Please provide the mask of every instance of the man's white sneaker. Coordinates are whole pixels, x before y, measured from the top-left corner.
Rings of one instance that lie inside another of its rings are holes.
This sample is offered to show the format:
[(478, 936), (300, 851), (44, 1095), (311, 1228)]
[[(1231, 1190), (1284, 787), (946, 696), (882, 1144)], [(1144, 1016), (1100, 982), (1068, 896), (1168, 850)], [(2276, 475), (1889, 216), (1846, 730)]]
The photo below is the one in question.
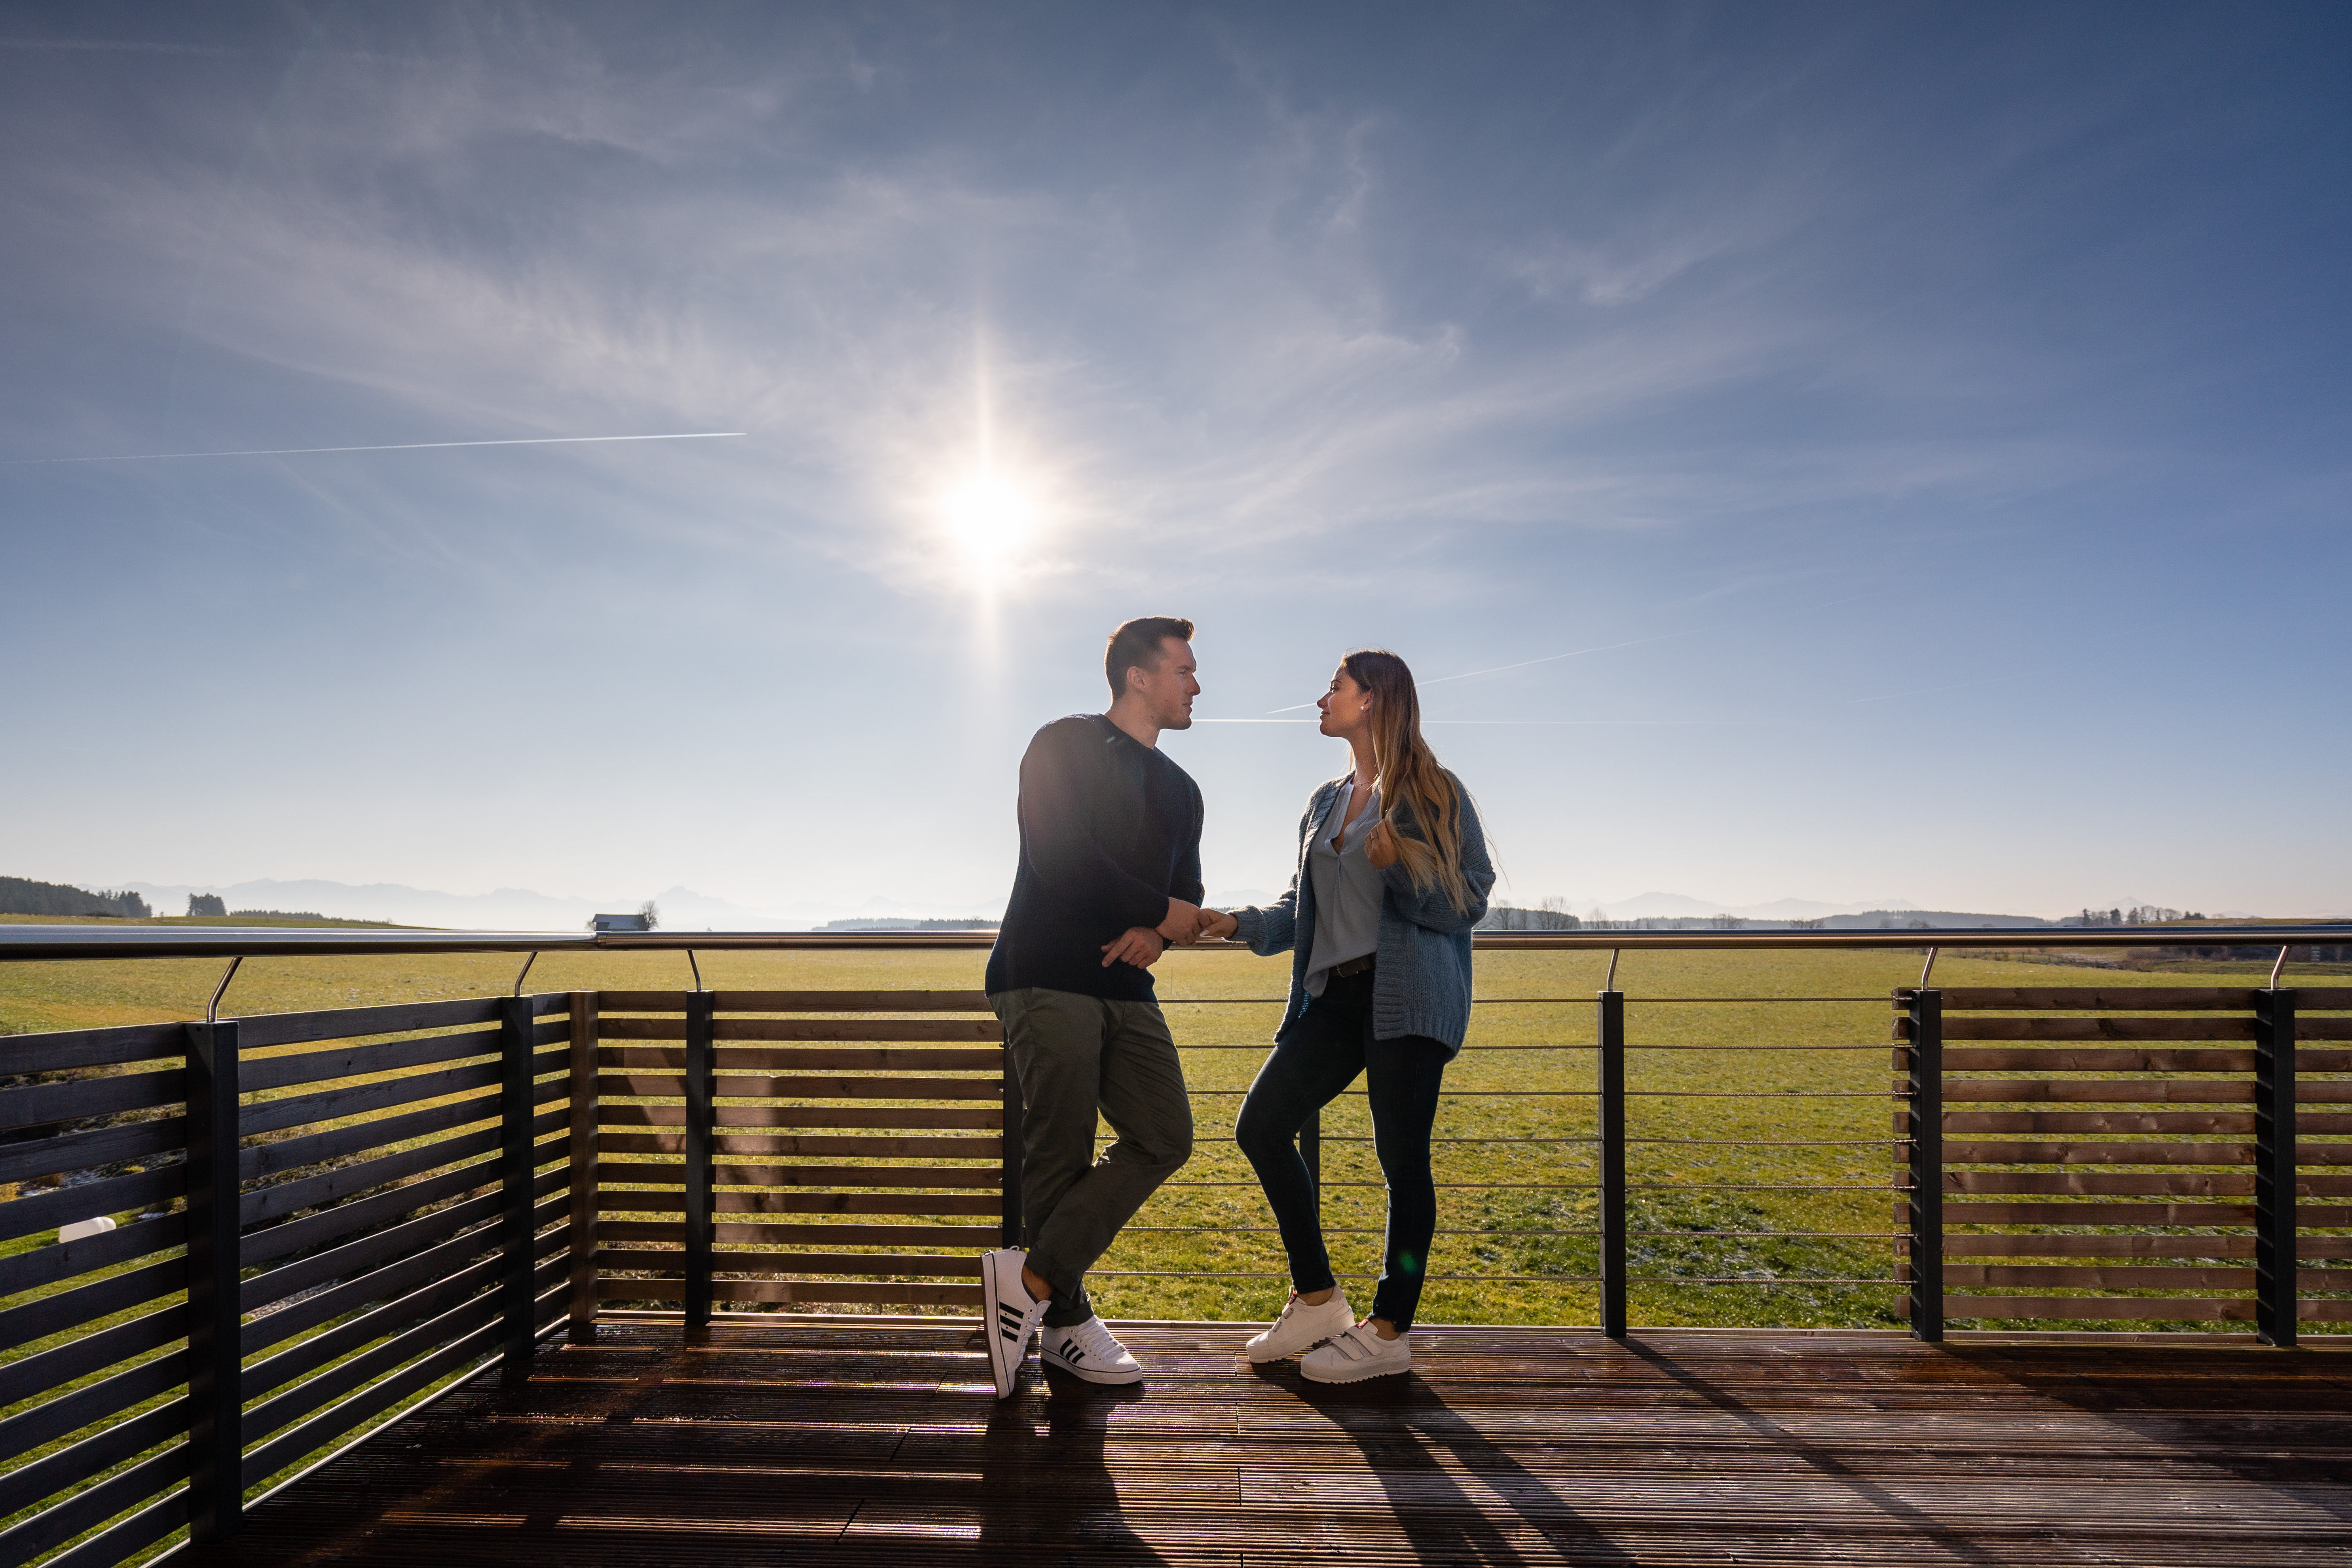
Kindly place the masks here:
[(1391, 1340), (1384, 1340), (1368, 1321), (1354, 1325), (1302, 1358), (1299, 1371), (1306, 1379), (1321, 1383), (1350, 1383), (1410, 1371), (1412, 1363), (1409, 1330)]
[(1251, 1363), (1263, 1363), (1298, 1354), (1350, 1328), (1355, 1321), (1342, 1290), (1335, 1289), (1331, 1297), (1320, 1305), (1308, 1305), (1294, 1291), (1275, 1323), (1248, 1341), (1244, 1351)]
[(1018, 1247), (987, 1251), (982, 1258), (984, 1326), (996, 1398), (1010, 1396), (1032, 1334), (1035, 1332), (1050, 1303), (1033, 1297), (1021, 1279), (1026, 1253)]
[(1066, 1327), (1047, 1327), (1042, 1331), (1041, 1361), (1047, 1365), (1096, 1384), (1126, 1384), (1141, 1381), (1143, 1368), (1096, 1316)]

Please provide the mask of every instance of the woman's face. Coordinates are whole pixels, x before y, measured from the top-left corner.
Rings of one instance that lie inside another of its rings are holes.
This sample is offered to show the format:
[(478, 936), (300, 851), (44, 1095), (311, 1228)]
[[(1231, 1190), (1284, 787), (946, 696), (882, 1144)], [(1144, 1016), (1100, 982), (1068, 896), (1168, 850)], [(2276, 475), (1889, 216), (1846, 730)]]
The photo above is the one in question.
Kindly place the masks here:
[(1370, 693), (1354, 680), (1343, 664), (1335, 671), (1326, 694), (1318, 700), (1317, 706), (1321, 714), (1320, 733), (1337, 738), (1350, 737), (1363, 731), (1369, 724)]

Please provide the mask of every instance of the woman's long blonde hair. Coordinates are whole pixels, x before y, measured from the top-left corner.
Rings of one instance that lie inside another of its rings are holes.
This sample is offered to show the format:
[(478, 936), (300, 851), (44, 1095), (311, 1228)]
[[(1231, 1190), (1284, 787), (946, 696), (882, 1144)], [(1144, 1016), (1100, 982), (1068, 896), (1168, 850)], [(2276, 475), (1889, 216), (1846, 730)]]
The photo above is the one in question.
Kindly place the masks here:
[[(1405, 868), (1417, 888), (1441, 887), (1457, 910), (1466, 910), (1472, 899), (1462, 870), (1463, 792), (1441, 767), (1422, 734), (1417, 689), (1408, 665), (1391, 651), (1375, 648), (1348, 652), (1340, 663), (1350, 678), (1370, 696), (1373, 752), (1383, 807)], [(1393, 819), (1401, 809), (1423, 837), (1409, 837)]]

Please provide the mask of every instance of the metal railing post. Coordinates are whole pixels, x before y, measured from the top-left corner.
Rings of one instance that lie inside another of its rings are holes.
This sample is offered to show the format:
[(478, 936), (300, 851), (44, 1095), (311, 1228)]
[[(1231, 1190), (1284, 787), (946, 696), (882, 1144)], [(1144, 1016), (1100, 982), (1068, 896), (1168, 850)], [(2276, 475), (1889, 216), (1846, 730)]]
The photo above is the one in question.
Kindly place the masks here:
[(686, 998), (685, 1138), (686, 1208), (684, 1316), (688, 1331), (708, 1328), (713, 1305), (714, 1071), (713, 1051), (715, 994), (697, 990)]
[(198, 1543), (215, 1543), (234, 1534), (242, 1523), (242, 1456), (238, 1136), (238, 1025), (232, 1020), (186, 1025), (185, 1174), (188, 1393), (191, 1405), (189, 1499), (192, 1540)]
[(1909, 1119), (1907, 1226), (1910, 1326), (1913, 1335), (1923, 1342), (1940, 1342), (1944, 1337), (1944, 1271), (1942, 1079), (1942, 991), (1920, 988), (1912, 992), (1907, 1013), (1909, 1034), (1906, 1098)]
[(2280, 1347), (2293, 1347), (2297, 1342), (2298, 1286), (2296, 1087), (2295, 1075), (2296, 991), (2276, 988), (2255, 991), (2255, 1190), (2256, 1331), (2259, 1341)]
[(1601, 1319), (1603, 1334), (1621, 1339), (1627, 1333), (1627, 1228), (1624, 1080), (1625, 1037), (1623, 993), (1612, 989), (1598, 994), (1599, 1192)]
[(1024, 1246), (1023, 1163), (1024, 1155), (1024, 1108), (1018, 1079), (1008, 1047), (1002, 1073), (1001, 1092), (1003, 1139), (1001, 1156), (1001, 1246), (1007, 1248)]
[(598, 1026), (596, 993), (577, 991), (570, 996), (569, 1222), (568, 1338), (575, 1344), (593, 1344), (595, 1336), (597, 1257), (597, 1160), (599, 1152), (597, 1069)]
[(528, 1376), (533, 1349), (532, 1257), (533, 1248), (532, 1070), (534, 1010), (530, 997), (501, 998), (500, 1269), (499, 1273), (500, 1353), (502, 1376)]

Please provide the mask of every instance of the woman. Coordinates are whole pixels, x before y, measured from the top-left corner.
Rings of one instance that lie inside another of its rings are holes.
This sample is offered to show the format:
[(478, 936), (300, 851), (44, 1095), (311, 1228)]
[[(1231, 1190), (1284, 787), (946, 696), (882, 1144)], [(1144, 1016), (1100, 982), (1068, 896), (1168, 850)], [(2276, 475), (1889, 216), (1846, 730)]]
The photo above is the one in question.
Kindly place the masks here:
[[(1444, 1069), (1464, 1040), (1471, 999), (1471, 931), (1485, 913), (1493, 875), (1474, 805), (1457, 779), (1439, 766), (1421, 733), (1417, 694), (1408, 666), (1393, 653), (1374, 649), (1347, 654), (1319, 703), (1322, 733), (1349, 743), (1353, 772), (1316, 789), (1302, 820), (1299, 861), (1289, 891), (1273, 906), (1219, 913), (1203, 924), (1202, 936), (1236, 935), (1260, 955), (1295, 952), (1287, 1007), (1269, 1056), (1238, 1113), (1236, 1139), (1262, 1181), (1288, 1255), (1294, 1290), (1278, 1321), (1246, 1347), (1254, 1363), (1301, 1353), (1304, 1377), (1341, 1384), (1409, 1370), (1411, 1330), (1436, 1216), (1430, 1140)], [(1389, 1192), (1384, 1267), (1370, 1316), (1358, 1323), (1330, 1269), (1315, 1184), (1295, 1144), (1300, 1128), (1362, 1073), (1366, 1078), (1376, 1149)]]

